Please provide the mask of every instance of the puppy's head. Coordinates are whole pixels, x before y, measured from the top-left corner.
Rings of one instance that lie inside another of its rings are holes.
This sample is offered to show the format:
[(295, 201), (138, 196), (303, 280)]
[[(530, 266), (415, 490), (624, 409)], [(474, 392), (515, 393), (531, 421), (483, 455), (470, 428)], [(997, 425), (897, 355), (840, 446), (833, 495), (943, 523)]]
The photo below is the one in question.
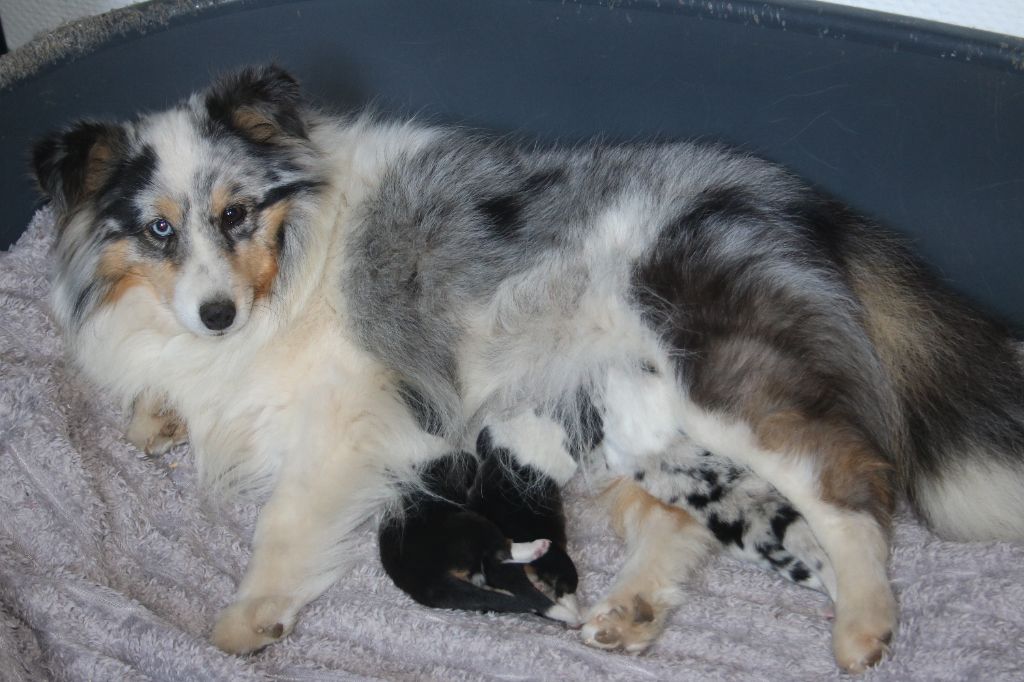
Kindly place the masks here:
[(290, 254), (301, 242), (302, 216), (307, 215), (320, 185), (316, 151), (310, 143), (298, 85), (292, 77), (277, 67), (243, 69), (175, 107), (125, 124), (82, 122), (38, 141), (32, 154), (36, 181), (55, 207), (59, 223), (56, 307), (62, 322), (73, 328), (99, 308), (118, 302), (127, 292), (140, 287), (151, 293), (154, 304), (167, 306), (183, 328), (196, 335), (217, 336), (236, 332), (246, 325), (254, 306), (280, 292)]

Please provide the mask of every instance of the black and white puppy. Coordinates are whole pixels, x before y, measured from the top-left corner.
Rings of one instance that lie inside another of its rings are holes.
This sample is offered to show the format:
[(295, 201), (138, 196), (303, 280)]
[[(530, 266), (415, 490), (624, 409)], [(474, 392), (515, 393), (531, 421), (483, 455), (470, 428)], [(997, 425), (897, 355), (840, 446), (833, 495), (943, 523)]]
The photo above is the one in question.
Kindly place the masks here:
[(396, 585), (418, 602), (430, 607), (500, 612), (534, 613), (575, 626), (581, 622), (574, 594), (578, 583), (576, 569), (565, 550), (566, 539), (561, 499), (557, 484), (532, 467), (520, 465), (511, 450), (495, 446), (489, 429), (482, 430), (477, 443), (479, 460), (467, 452), (449, 453), (424, 465), (420, 471), (420, 486), (410, 488), (402, 495), (400, 507), (385, 515), (379, 530), (380, 557), (384, 568)]
[(576, 591), (578, 584), (577, 570), (567, 552), (566, 524), (559, 485), (556, 481), (533, 466), (523, 464), (510, 447), (497, 443), (491, 428), (484, 428), (478, 436), (476, 447), (481, 464), (469, 498), (469, 507), (495, 523), (506, 537), (517, 543), (524, 543), (533, 538), (544, 538), (550, 542), (548, 549), (542, 556), (524, 565), (524, 570), (535, 586), (573, 615), (577, 613)]

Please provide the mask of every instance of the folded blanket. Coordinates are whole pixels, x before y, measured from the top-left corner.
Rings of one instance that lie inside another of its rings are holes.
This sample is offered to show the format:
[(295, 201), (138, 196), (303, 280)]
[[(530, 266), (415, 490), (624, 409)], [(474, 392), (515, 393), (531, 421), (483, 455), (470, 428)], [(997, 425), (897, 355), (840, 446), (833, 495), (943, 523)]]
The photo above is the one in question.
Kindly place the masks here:
[[(649, 652), (637, 658), (584, 647), (576, 632), (532, 616), (491, 615), (425, 609), (392, 586), (379, 566), (374, 528), (361, 528), (351, 570), (323, 596), (304, 610), (292, 636), (252, 657), (230, 657), (208, 644), (207, 634), (219, 609), (228, 603), (247, 563), (256, 506), (207, 500), (198, 491), (187, 445), (158, 458), (146, 459), (122, 438), (123, 418), (110, 399), (84, 382), (66, 360), (46, 305), (53, 215), (43, 208), (14, 248), (0, 255), (0, 680), (329, 680), (344, 679), (477, 680), (486, 679), (631, 680), (818, 680), (841, 676), (832, 660), (825, 597), (723, 556), (712, 560), (687, 588), (687, 602), (673, 615), (666, 633)], [(864, 678), (872, 680), (1024, 680), (1024, 544), (943, 542), (901, 510), (895, 524), (892, 575), (902, 613), (891, 657)], [(580, 483), (567, 491), (570, 549), (579, 566), (583, 601), (592, 603), (612, 584), (623, 550)]]

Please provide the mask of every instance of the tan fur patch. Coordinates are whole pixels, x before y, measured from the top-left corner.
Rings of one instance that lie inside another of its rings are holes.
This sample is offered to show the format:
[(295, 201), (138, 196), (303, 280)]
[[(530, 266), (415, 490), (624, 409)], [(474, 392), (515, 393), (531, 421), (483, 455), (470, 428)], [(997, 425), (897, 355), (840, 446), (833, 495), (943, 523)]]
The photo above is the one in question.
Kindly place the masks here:
[(894, 506), (892, 486), (893, 468), (865, 438), (853, 427), (823, 419), (810, 419), (794, 411), (774, 413), (761, 420), (755, 429), (760, 446), (769, 450), (813, 457), (818, 465), (821, 496), (823, 500), (844, 508), (871, 513), (885, 527)]
[(957, 330), (948, 327), (934, 301), (929, 300), (927, 290), (907, 274), (894, 267), (872, 261), (866, 264), (854, 259), (850, 264), (851, 284), (865, 311), (864, 320), (866, 329), (883, 364), (894, 383), (904, 391), (917, 393), (931, 391), (942, 392), (944, 368), (958, 359), (949, 356), (950, 350), (961, 346)]
[(261, 240), (239, 244), (236, 250), (233, 266), (238, 276), (248, 282), (252, 288), (254, 299), (260, 299), (269, 295), (278, 270), (276, 247), (268, 244)]
[(645, 518), (653, 514), (661, 513), (666, 514), (673, 519), (675, 530), (681, 530), (689, 525), (697, 523), (695, 519), (683, 509), (663, 503), (628, 478), (619, 478), (601, 493), (601, 498), (606, 501), (610, 513), (611, 523), (617, 534), (625, 538), (631, 529), (626, 526), (632, 523), (642, 527)]
[(282, 228), (292, 204), (286, 200), (277, 203), (265, 210), (260, 217), (263, 225), (258, 234), (252, 241), (240, 244), (237, 248), (233, 266), (240, 277), (249, 282), (254, 293), (254, 299), (265, 298), (270, 292), (278, 271), (278, 254), (277, 240), (279, 232)]
[(278, 231), (282, 228), (284, 221), (291, 209), (292, 205), (290, 200), (285, 199), (272, 205), (263, 212), (262, 217), (264, 224), (263, 230), (267, 236), (267, 240), (271, 243), (276, 243)]
[(173, 296), (173, 291), (177, 273), (173, 265), (164, 261), (154, 262), (135, 258), (130, 242), (126, 240), (120, 240), (113, 243), (103, 251), (96, 275), (110, 285), (104, 298), (104, 303), (110, 304), (115, 303), (130, 289), (141, 286), (150, 288), (162, 300), (170, 300)]
[(216, 185), (212, 190), (210, 207), (211, 213), (215, 220), (219, 221), (224, 210), (230, 204), (232, 197), (228, 189), (222, 185)]
[(261, 112), (252, 108), (243, 106), (237, 109), (233, 115), (233, 123), (241, 132), (252, 140), (259, 142), (266, 142), (278, 135), (280, 131), (275, 123), (271, 119)]
[(99, 190), (108, 179), (113, 166), (114, 152), (108, 141), (100, 139), (89, 150), (83, 187), (86, 196), (90, 195)]
[(154, 206), (159, 215), (176, 227), (182, 227), (184, 217), (180, 205), (169, 197), (165, 196), (161, 196), (155, 201)]
[(653, 622), (655, 619), (655, 611), (653, 606), (638, 594), (634, 598), (634, 622), (640, 624)]

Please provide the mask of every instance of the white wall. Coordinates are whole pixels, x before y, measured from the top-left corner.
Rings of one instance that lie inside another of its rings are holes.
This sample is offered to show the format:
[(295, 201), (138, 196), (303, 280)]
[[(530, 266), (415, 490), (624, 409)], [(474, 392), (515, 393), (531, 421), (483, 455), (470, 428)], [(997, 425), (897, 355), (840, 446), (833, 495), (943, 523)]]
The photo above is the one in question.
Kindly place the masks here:
[(0, 20), (2, 20), (4, 35), (9, 48), (13, 49), (27, 42), (39, 32), (48, 30), (68, 21), (91, 15), (101, 14), (110, 10), (137, 3), (139, 0), (0, 0)]
[[(830, 0), (832, 4), (847, 5), (964, 26), (1016, 36), (1024, 38), (1024, 0)], [(38, 32), (47, 30), (67, 21), (133, 4), (136, 0), (0, 0), (0, 16), (8, 45), (12, 49), (26, 43)]]
[(831, 4), (838, 4), (891, 13), (973, 28), (1024, 38), (1024, 0), (825, 0)]

